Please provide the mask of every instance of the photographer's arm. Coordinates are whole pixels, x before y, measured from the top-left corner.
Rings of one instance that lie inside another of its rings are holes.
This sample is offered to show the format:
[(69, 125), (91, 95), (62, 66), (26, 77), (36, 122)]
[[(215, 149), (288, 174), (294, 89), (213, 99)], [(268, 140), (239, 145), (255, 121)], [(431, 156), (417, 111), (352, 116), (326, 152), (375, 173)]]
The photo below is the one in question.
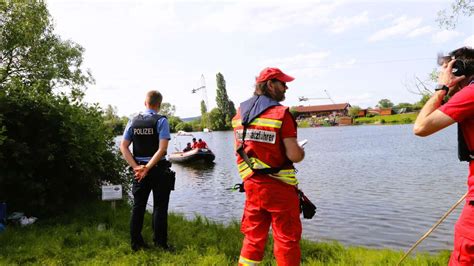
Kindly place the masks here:
[(432, 134), (456, 122), (450, 117), (439, 110), (438, 110), (445, 95), (445, 91), (436, 91), (433, 95), (423, 107), (418, 116), (413, 127), (413, 131), (415, 135), (424, 137)]
[[(422, 108), (415, 122), (413, 130), (414, 134), (422, 137), (430, 135), (456, 122), (450, 117), (439, 110), (438, 109), (441, 105), (443, 99), (446, 94), (444, 90), (435, 91), (435, 92)], [(445, 85), (449, 88), (449, 92), (451, 93), (456, 84), (464, 78), (464, 76), (456, 77), (452, 74), (452, 70), (455, 60), (453, 60), (444, 65), (438, 79), (438, 84)]]

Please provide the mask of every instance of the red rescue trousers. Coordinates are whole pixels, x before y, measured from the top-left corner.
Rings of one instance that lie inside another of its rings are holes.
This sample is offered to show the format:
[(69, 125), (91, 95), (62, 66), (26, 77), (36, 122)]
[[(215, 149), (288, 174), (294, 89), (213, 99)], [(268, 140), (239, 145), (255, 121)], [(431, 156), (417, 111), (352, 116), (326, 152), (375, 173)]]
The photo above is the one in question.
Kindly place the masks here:
[(449, 263), (449, 266), (474, 266), (474, 205), (469, 204), (469, 201), (467, 201), (463, 209), (460, 217), (455, 226), (454, 247)]
[(262, 261), (264, 255), (264, 251), (269, 229), (271, 224), (274, 241), (274, 255), (279, 266), (288, 265), (299, 265), (301, 254), (299, 242), (301, 238), (302, 228), (300, 217), (298, 195), (295, 187), (287, 184), (265, 175), (255, 175), (245, 181), (244, 185), (246, 193), (246, 199), (241, 228), (241, 232), (245, 235), (239, 261), (239, 265), (255, 265)]

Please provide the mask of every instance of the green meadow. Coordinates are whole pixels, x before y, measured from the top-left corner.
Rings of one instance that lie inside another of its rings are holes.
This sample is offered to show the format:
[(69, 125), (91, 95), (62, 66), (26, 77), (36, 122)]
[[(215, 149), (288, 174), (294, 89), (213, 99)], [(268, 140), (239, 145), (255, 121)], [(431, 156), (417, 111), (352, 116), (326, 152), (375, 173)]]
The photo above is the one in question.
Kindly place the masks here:
[(414, 123), (418, 114), (419, 113), (407, 113), (405, 114), (399, 114), (382, 116), (364, 117), (355, 118), (354, 120), (354, 124), (409, 124)]
[[(189, 220), (178, 214), (171, 214), (169, 220), (169, 242), (175, 249), (172, 253), (155, 247), (137, 252), (131, 252), (129, 242), (129, 225), (130, 207), (125, 202), (121, 202), (114, 211), (106, 201), (85, 204), (61, 216), (38, 220), (35, 224), (24, 227), (8, 225), (7, 230), (0, 234), (0, 265), (101, 265), (105, 264), (120, 265), (236, 265), (243, 237), (239, 230), (238, 221), (226, 225), (214, 222), (202, 217)], [(395, 265), (403, 255), (403, 251), (370, 249), (361, 247), (346, 247), (336, 242), (315, 242), (302, 240), (302, 265)], [(403, 265), (446, 265), (449, 258), (449, 251), (436, 254), (419, 253), (406, 259)], [(143, 236), (148, 243), (152, 243), (151, 214), (146, 214)], [(272, 252), (272, 240), (268, 240), (265, 258), (262, 265), (276, 265)]]

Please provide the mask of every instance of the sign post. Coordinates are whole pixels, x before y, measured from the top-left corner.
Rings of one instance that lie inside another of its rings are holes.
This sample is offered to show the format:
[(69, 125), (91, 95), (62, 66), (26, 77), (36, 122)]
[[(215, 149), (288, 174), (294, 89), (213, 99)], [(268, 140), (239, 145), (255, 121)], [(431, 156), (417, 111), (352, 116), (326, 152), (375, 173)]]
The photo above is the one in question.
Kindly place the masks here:
[(102, 200), (105, 201), (111, 201), (111, 206), (114, 211), (116, 207), (116, 200), (121, 200), (122, 198), (122, 186), (120, 185), (111, 185), (107, 186), (102, 186)]

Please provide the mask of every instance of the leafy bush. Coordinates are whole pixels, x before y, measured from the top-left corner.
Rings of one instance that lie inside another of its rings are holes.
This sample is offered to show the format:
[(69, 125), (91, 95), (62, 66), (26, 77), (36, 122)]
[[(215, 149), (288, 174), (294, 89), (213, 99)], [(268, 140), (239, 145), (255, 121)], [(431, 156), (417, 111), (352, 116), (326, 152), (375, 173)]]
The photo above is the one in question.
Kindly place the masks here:
[(298, 127), (302, 128), (306, 128), (310, 127), (310, 124), (308, 120), (299, 120), (301, 121), (297, 121), (297, 123)]
[(108, 182), (125, 185), (126, 178), (124, 161), (120, 158), (114, 146), (114, 136), (111, 130), (105, 125), (102, 113), (98, 107), (75, 102), (63, 95), (39, 94), (25, 87), (21, 88), (16, 87), (0, 92), (0, 130), (0, 154), (0, 196), (9, 203), (9, 210), (19, 210), (36, 215), (61, 211), (85, 200), (98, 197), (101, 183)]
[(189, 132), (193, 131), (193, 128), (191, 124), (186, 122), (181, 122), (177, 124), (175, 128), (177, 132), (178, 131), (184, 131)]

